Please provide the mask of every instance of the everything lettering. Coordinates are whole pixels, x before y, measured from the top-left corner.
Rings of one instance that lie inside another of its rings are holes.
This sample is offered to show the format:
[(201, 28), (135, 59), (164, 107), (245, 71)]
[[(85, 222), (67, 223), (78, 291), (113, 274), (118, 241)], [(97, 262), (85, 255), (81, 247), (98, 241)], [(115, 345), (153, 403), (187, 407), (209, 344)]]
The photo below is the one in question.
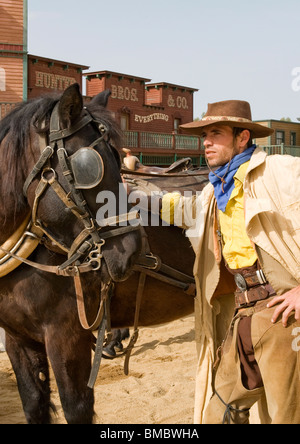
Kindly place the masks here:
[(143, 116), (135, 115), (135, 122), (144, 123), (149, 123), (154, 120), (163, 120), (167, 122), (169, 121), (169, 116), (165, 114), (157, 113), (155, 113), (148, 116)]

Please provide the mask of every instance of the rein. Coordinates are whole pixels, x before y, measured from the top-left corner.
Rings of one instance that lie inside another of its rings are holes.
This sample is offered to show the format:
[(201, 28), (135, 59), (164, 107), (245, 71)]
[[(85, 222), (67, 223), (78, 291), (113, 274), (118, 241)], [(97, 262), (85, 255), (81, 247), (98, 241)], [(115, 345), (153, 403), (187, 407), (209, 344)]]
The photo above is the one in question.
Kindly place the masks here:
[(144, 292), (147, 276), (180, 289), (188, 296), (195, 298), (196, 294), (196, 288), (195, 279), (167, 265), (163, 264), (159, 257), (151, 253), (148, 237), (143, 227), (141, 227), (142, 233), (142, 251), (133, 269), (140, 274), (136, 296), (136, 304), (133, 331), (129, 343), (124, 352), (125, 356), (124, 367), (124, 373), (127, 377), (129, 373), (129, 362), (132, 351), (139, 337), (139, 319), (141, 304)]

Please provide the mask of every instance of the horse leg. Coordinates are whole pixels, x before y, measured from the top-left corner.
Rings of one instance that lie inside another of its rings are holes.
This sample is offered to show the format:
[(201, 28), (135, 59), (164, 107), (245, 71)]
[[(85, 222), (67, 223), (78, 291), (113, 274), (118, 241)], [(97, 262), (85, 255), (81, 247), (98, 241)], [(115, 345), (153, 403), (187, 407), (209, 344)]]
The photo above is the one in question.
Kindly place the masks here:
[(130, 337), (130, 333), (128, 328), (123, 328), (121, 329), (113, 329), (112, 332), (112, 338), (111, 340), (106, 346), (103, 350), (103, 357), (107, 359), (113, 359), (117, 356), (116, 354), (116, 350), (121, 353), (123, 350), (123, 346), (122, 341), (129, 338)]
[(119, 329), (113, 329), (112, 332), (112, 337), (110, 342), (104, 347), (102, 352), (102, 356), (107, 359), (114, 359), (116, 356), (115, 347), (118, 342), (120, 342), (121, 338), (121, 330)]
[(44, 345), (36, 342), (29, 343), (20, 341), (7, 334), (6, 337), (6, 349), (16, 376), (18, 388), (22, 403), (26, 419), (29, 424), (47, 424), (51, 423), (51, 416), (50, 409), (55, 410), (50, 401), (49, 367)]
[(128, 339), (130, 336), (130, 332), (129, 328), (124, 328), (120, 329), (121, 331), (121, 343), (124, 340)]
[(92, 334), (73, 327), (60, 332), (59, 337), (56, 333), (56, 329), (54, 329), (53, 334), (46, 333), (46, 348), (56, 380), (62, 406), (66, 420), (68, 424), (92, 424), (94, 415), (94, 394), (93, 390), (87, 387), (91, 369), (91, 358)]

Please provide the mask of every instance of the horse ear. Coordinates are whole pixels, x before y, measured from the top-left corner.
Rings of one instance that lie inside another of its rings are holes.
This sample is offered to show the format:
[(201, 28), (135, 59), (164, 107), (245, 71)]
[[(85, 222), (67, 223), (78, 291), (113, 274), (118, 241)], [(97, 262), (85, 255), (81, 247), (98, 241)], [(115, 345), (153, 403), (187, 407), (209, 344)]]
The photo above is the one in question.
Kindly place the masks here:
[(93, 98), (90, 103), (94, 105), (101, 106), (105, 108), (106, 108), (108, 101), (109, 98), (111, 94), (111, 91), (108, 89), (100, 93), (94, 97)]
[(81, 95), (80, 90), (79, 84), (75, 83), (68, 87), (64, 92), (61, 97), (59, 104), (59, 113), (60, 119), (64, 127), (70, 128), (74, 122), (78, 119), (82, 111), (83, 107), (83, 100)]

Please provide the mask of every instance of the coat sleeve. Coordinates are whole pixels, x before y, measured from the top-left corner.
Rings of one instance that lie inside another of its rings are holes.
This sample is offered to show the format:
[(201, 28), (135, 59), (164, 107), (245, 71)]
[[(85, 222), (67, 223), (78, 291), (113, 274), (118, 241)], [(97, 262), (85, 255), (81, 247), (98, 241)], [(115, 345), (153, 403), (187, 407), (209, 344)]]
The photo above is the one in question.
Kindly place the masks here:
[(164, 195), (162, 201), (162, 205), (161, 216), (162, 220), (168, 224), (177, 226), (182, 228), (186, 230), (192, 230), (198, 225), (201, 220), (202, 208), (201, 197), (200, 199), (201, 193), (197, 193), (196, 195), (188, 196), (183, 196), (178, 192), (173, 193), (169, 193)]

